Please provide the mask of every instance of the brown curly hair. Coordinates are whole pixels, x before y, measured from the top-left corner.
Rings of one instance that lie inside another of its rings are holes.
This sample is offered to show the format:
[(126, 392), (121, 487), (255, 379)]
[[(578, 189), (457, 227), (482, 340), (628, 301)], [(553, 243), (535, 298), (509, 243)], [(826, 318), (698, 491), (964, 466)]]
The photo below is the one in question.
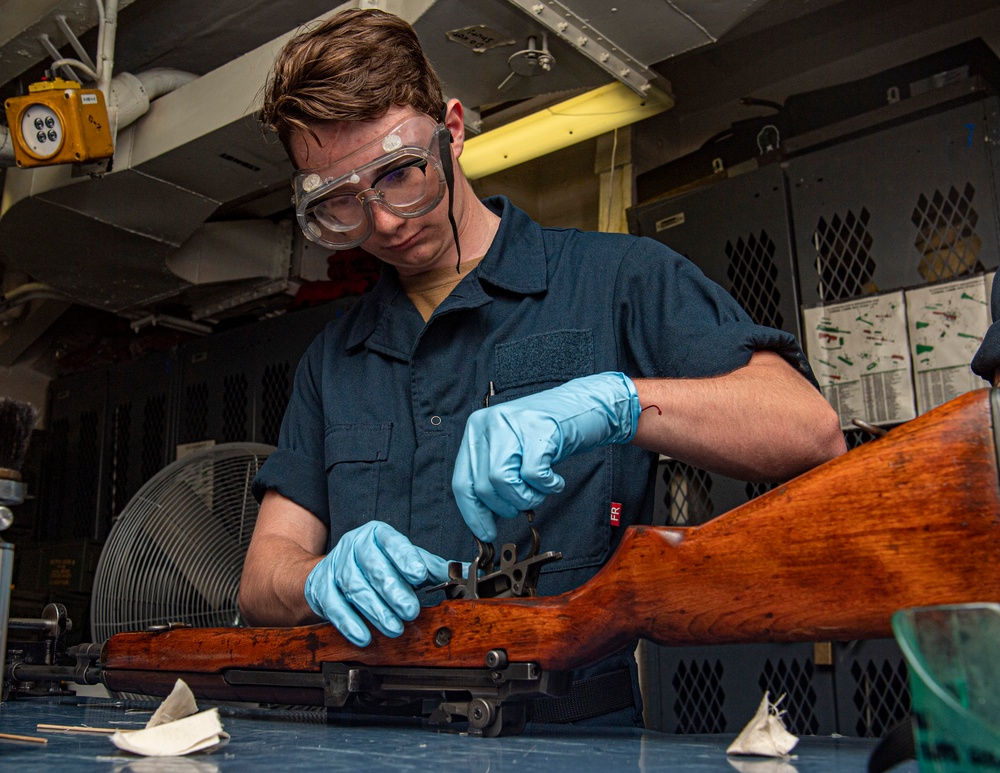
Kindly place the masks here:
[(392, 106), (409, 105), (439, 121), (444, 107), (441, 84), (412, 27), (401, 17), (376, 9), (355, 9), (341, 12), (312, 28), (302, 31), (287, 42), (278, 56), (265, 89), (259, 117), (264, 126), (276, 132), (287, 149), (290, 136), (297, 131), (309, 131), (308, 124), (327, 121), (361, 121), (381, 118)]

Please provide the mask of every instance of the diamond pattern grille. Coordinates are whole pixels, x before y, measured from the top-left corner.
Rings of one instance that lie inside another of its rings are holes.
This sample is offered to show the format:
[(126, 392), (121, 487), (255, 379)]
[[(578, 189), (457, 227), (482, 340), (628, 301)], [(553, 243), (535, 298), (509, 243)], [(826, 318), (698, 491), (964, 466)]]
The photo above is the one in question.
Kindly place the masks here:
[(712, 480), (710, 474), (703, 470), (680, 462), (672, 461), (662, 465), (665, 488), (664, 503), (666, 507), (666, 526), (685, 526), (701, 524), (711, 519), (714, 514), (714, 505), (711, 499)]
[(873, 439), (875, 437), (865, 430), (857, 429), (850, 429), (843, 432), (848, 450), (852, 450), (857, 447)]
[(960, 193), (953, 185), (945, 195), (938, 189), (929, 198), (921, 193), (910, 219), (918, 231), (914, 245), (920, 257), (918, 268), (920, 275), (929, 282), (953, 278), (985, 270), (978, 258), (982, 248), (982, 240), (976, 232), (978, 214), (972, 203), (976, 189), (968, 182)]
[(901, 659), (894, 663), (888, 660), (878, 662), (871, 660), (863, 664), (858, 660), (851, 665), (851, 675), (855, 685), (853, 701), (859, 713), (856, 729), (857, 736), (879, 738), (910, 715), (910, 700), (905, 661)]
[(209, 387), (205, 381), (187, 386), (185, 391), (182, 443), (196, 442), (208, 439), (208, 415)]
[(282, 418), (290, 396), (292, 382), (290, 376), (291, 370), (289, 362), (271, 364), (265, 368), (262, 377), (262, 423), (261, 438), (262, 442), (272, 445), (277, 445)]
[(772, 703), (784, 696), (778, 707), (786, 712), (783, 718), (787, 728), (795, 735), (816, 735), (819, 730), (819, 721), (813, 709), (817, 703), (817, 695), (812, 683), (814, 668), (810, 660), (801, 661), (794, 659), (787, 661), (781, 657), (776, 661), (766, 660), (758, 681), (761, 692), (769, 692)]
[(223, 380), (224, 399), (223, 414), (223, 442), (238, 442), (248, 440), (249, 434), (247, 429), (248, 419), (248, 382), (244, 374), (226, 376)]
[(678, 719), (676, 729), (677, 734), (723, 733), (727, 726), (724, 713), (725, 693), (722, 686), (722, 678), (724, 671), (721, 661), (680, 661), (671, 683), (676, 691), (676, 698), (673, 707)]
[(873, 279), (876, 265), (872, 255), (873, 239), (867, 229), (871, 214), (863, 207), (858, 215), (849, 210), (844, 217), (835, 214), (829, 221), (821, 217), (814, 233), (814, 245), (816, 252), (816, 267), (819, 278), (818, 290), (820, 299), (825, 302), (832, 302), (877, 292), (877, 287)]
[(730, 282), (730, 292), (755, 323), (781, 329), (784, 322), (780, 309), (781, 296), (777, 286), (778, 268), (774, 260), (776, 246), (763, 230), (758, 237), (752, 234), (745, 240), (741, 237), (734, 243), (728, 240), (725, 250), (728, 259), (727, 276)]
[(748, 501), (756, 498), (770, 491), (774, 486), (774, 484), (768, 483), (747, 483), (745, 489)]

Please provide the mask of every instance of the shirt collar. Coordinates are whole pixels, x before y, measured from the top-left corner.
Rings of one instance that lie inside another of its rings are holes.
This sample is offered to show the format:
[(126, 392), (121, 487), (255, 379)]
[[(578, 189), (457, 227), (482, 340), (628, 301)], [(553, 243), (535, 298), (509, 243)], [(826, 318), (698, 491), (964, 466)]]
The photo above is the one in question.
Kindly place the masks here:
[[(520, 295), (543, 293), (547, 288), (547, 268), (542, 227), (502, 195), (482, 200), (486, 207), (501, 218), (499, 228), (489, 249), (477, 269), (479, 279), (495, 287)], [(386, 318), (398, 295), (403, 292), (395, 269), (383, 263), (380, 279), (373, 289), (362, 296), (356, 304), (357, 310), (347, 341), (347, 348), (354, 348), (368, 339), (380, 324), (386, 324)]]
[(505, 196), (496, 196), (483, 200), (486, 207), (501, 217), (500, 225), (491, 246), (479, 267), (479, 277), (495, 286), (517, 294), (526, 295), (544, 292), (547, 287), (547, 269), (542, 228), (523, 211), (515, 206)]

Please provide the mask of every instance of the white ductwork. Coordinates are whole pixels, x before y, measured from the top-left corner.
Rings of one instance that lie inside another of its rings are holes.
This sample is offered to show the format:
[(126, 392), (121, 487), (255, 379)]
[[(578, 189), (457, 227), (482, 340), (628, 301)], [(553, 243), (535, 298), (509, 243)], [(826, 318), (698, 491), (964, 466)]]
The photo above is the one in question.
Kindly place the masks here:
[[(35, 65), (47, 58), (46, 49), (38, 43), (52, 35), (65, 37), (82, 35), (99, 23), (103, 8), (99, 9), (93, 0), (9, 0), (0, 4), (4, 23), (0, 25), (0, 83), (5, 83), (21, 75)], [(131, 4), (134, 0), (117, 0), (116, 4), (119, 10)]]
[[(202, 245), (198, 276), (208, 276), (207, 262), (262, 267), (257, 277), (244, 276), (234, 282), (228, 268), (218, 270), (220, 291), (244, 295), (254, 282), (274, 288), (274, 250), (283, 248), (285, 270), (291, 257), (289, 225), (269, 229), (247, 222), (248, 238), (232, 238), (239, 225), (227, 226), (228, 239), (216, 239), (221, 230), (208, 222), (223, 206), (246, 199), (249, 215), (267, 217), (289, 206), (291, 167), (282, 147), (273, 137), (266, 137), (254, 118), (262, 84), (287, 34), (197, 79), (162, 71), (116, 78), (114, 89), (121, 97), (122, 115), (111, 172), (98, 179), (74, 177), (69, 167), (9, 168), (0, 213), (0, 246), (7, 260), (33, 277), (87, 305), (133, 317), (145, 313), (161, 301), (189, 294), (201, 308), (219, 308), (224, 304), (208, 303), (205, 282), (192, 282), (191, 261), (186, 253), (173, 257), (185, 244)], [(155, 99), (152, 94), (179, 86)], [(149, 110), (140, 115), (148, 96)], [(211, 253), (202, 247), (213, 243)]]
[[(114, 77), (110, 85), (110, 104), (117, 117), (117, 129), (121, 130), (133, 123), (147, 112), (152, 101), (196, 79), (196, 75), (168, 68), (157, 68), (135, 75), (128, 73), (121, 73)], [(0, 125), (0, 167), (12, 167), (16, 165), (12, 138), (7, 127)]]
[[(85, 304), (134, 317), (147, 315), (163, 300), (187, 302), (190, 308), (221, 307), (204, 301), (212, 283), (242, 298), (248, 285), (280, 287), (274, 271), (287, 270), (288, 260), (277, 260), (274, 251), (287, 245), (286, 235), (252, 221), (288, 218), (291, 166), (280, 144), (258, 126), (254, 115), (273, 60), (293, 30), (197, 78), (158, 71), (118, 75), (111, 84), (112, 104), (117, 106), (119, 128), (112, 170), (99, 179), (73, 177), (70, 168), (8, 169), (0, 217), (0, 246), (6, 258), (31, 276)], [(532, 5), (513, 0), (353, 0), (323, 15), (321, 19), (347, 7), (380, 7), (412, 22), (443, 80), (447, 96), (460, 98), (473, 115), (480, 106), (602, 86), (616, 76), (634, 87), (624, 74), (610, 72), (604, 62), (632, 62), (651, 78), (650, 66), (679, 52), (708, 43), (760, 4), (751, 0), (721, 0), (703, 5), (692, 0), (636, 0), (621, 9), (595, 0), (540, 0)], [(518, 50), (547, 34), (554, 65), (535, 77), (510, 78)], [(562, 36), (561, 23), (547, 21), (550, 10), (571, 7), (574, 37)], [(223, 229), (216, 228), (216, 219), (235, 223)], [(245, 227), (245, 238), (233, 235)]]
[(189, 83), (198, 77), (193, 74), (167, 68), (157, 68), (134, 75), (129, 73), (121, 73), (114, 77), (110, 84), (111, 100), (117, 112), (117, 127), (119, 131), (132, 124), (147, 112), (152, 101)]
[[(128, 73), (121, 73), (112, 81), (111, 88), (112, 97), (110, 105), (114, 105), (119, 117), (118, 127), (123, 128), (136, 120), (148, 110), (149, 104), (149, 98), (140, 78)], [(13, 141), (9, 130), (6, 126), (0, 125), (0, 168), (15, 167), (16, 163)], [(126, 116), (126, 120), (122, 120), (122, 115)], [(197, 76), (190, 75), (190, 80)], [(182, 85), (183, 81), (177, 84)]]
[(167, 258), (166, 265), (171, 272), (192, 285), (200, 285), (256, 279), (278, 279), (287, 277), (292, 249), (292, 228), (290, 220), (274, 223), (266, 219), (246, 221), (224, 221), (205, 224), (187, 241)]
[[(271, 187), (287, 180), (291, 168), (279, 144), (266, 142), (252, 115), (259, 86), (251, 86), (254, 71), (261, 72), (273, 61), (274, 50), (260, 51), (256, 67), (250, 55), (196, 80), (182, 73), (162, 71), (117, 76), (112, 90), (120, 96), (122, 129), (118, 133), (112, 171), (99, 179), (74, 178), (70, 167), (8, 169), (0, 223), (0, 240), (6, 258), (35, 277), (88, 305), (130, 315), (184, 291), (192, 284), (167, 268), (167, 259), (198, 232), (220, 206), (245, 196), (266, 194)], [(180, 87), (152, 100), (158, 94), (175, 86)]]

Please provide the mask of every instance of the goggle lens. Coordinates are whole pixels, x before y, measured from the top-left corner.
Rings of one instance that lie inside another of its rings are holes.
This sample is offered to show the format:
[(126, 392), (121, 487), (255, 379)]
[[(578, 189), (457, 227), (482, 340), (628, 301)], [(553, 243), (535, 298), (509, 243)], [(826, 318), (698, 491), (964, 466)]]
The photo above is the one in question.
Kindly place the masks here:
[[(418, 116), (400, 125), (388, 138), (395, 140), (408, 129), (412, 132), (411, 121), (431, 125), (419, 147), (409, 144), (366, 164), (349, 174), (323, 180), (317, 173), (299, 176), (296, 196), (299, 222), (307, 236), (318, 243), (334, 249), (343, 249), (358, 245), (368, 238), (373, 228), (372, 206), (376, 202), (398, 217), (409, 218), (422, 216), (433, 209), (442, 200), (446, 185), (439, 157), (439, 133), (448, 130), (442, 125), (435, 126), (426, 116)], [(364, 181), (362, 175), (371, 179)]]

